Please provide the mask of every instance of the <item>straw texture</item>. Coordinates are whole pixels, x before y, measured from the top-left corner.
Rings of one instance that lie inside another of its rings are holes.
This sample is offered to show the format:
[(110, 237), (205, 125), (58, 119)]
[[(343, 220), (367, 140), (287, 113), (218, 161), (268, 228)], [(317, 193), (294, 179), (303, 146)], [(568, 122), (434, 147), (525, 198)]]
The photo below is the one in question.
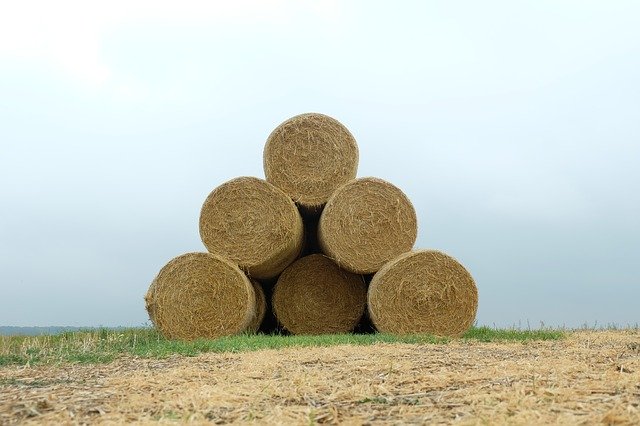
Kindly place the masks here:
[(354, 138), (345, 126), (331, 117), (317, 113), (308, 113), (293, 117), (280, 124), (269, 136), (264, 148), (263, 163), (266, 180), (283, 190), (297, 203), (310, 212), (317, 212), (327, 201), (337, 187), (356, 177), (359, 156), (357, 144)]
[(253, 287), (255, 295), (255, 307), (250, 324), (248, 326), (246, 331), (249, 333), (257, 333), (264, 319), (267, 310), (267, 306), (264, 292), (262, 286), (259, 282), (255, 280), (251, 280)]
[(290, 333), (307, 335), (318, 334), (344, 333), (352, 331), (359, 321), (365, 309), (366, 301), (366, 286), (361, 276), (342, 270), (331, 260), (321, 254), (314, 254), (298, 260), (283, 272), (275, 286), (273, 297), (273, 309), (278, 320)]
[(365, 274), (373, 273), (380, 269), (385, 263), (403, 253), (412, 249), (417, 236), (417, 220), (414, 208), (407, 196), (397, 187), (381, 179), (369, 177), (350, 181), (336, 190), (323, 210), (318, 227), (318, 237), (321, 249), (328, 256), (337, 262), (339, 266), (354, 273)]
[(388, 263), (373, 277), (368, 290), (368, 308), (371, 319), (380, 332), (398, 334), (425, 333), (443, 336), (459, 336), (471, 327), (475, 319), (478, 303), (478, 292), (472, 276), (456, 259), (441, 252), (433, 250), (421, 250), (404, 254)]
[(298, 257), (303, 245), (304, 235), (302, 219), (295, 205), (287, 195), (279, 189), (265, 181), (254, 177), (241, 177), (229, 181), (214, 189), (204, 202), (200, 216), (200, 236), (208, 251), (223, 256), (236, 263), (253, 278), (264, 279), (276, 276)]
[(153, 281), (145, 297), (146, 308), (153, 323), (160, 332), (169, 339), (190, 340), (201, 338), (216, 338), (222, 336), (236, 334), (245, 330), (254, 316), (255, 306), (255, 295), (252, 285), (245, 275), (236, 265), (221, 257), (210, 253), (187, 253), (173, 259), (164, 266)]

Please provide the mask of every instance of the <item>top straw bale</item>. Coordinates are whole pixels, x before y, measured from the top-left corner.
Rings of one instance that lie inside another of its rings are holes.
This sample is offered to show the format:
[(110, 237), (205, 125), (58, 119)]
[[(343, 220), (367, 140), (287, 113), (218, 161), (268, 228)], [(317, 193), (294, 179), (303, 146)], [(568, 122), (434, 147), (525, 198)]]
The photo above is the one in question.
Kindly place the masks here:
[(359, 156), (356, 140), (345, 126), (333, 118), (319, 113), (306, 113), (291, 118), (282, 123), (270, 134), (265, 145), (263, 161), (266, 180), (283, 190), (300, 206), (307, 211), (318, 212), (337, 188), (356, 176)]

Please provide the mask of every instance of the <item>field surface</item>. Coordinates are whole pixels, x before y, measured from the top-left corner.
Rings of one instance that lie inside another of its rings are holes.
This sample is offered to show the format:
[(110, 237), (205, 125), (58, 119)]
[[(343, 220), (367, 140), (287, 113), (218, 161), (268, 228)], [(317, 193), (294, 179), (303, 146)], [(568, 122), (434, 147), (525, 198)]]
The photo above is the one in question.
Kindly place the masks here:
[[(27, 423), (83, 423), (164, 422), (288, 424), (340, 423), (345, 424), (457, 423), (462, 424), (640, 424), (640, 332), (636, 330), (570, 332), (563, 336), (541, 335), (536, 338), (476, 337), (448, 341), (424, 340), (343, 344), (339, 340), (328, 346), (300, 345), (275, 349), (248, 348), (244, 350), (204, 347), (195, 352), (175, 355), (129, 350), (108, 358), (55, 358), (53, 353), (61, 344), (37, 347), (38, 340), (4, 340), (0, 349), (0, 424)], [(26, 354), (37, 355), (31, 360), (20, 357)]]

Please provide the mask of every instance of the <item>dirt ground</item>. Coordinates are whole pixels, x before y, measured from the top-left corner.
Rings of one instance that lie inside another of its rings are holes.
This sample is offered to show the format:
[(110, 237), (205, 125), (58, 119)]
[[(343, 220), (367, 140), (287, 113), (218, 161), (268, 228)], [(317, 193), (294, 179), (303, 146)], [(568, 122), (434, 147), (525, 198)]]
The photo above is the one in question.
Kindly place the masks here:
[(0, 368), (0, 423), (83, 423), (164, 422), (290, 424), (332, 423), (351, 424), (403, 424), (407, 423), (514, 424), (640, 424), (640, 331), (607, 332), (578, 332), (561, 341), (524, 343), (455, 342), (443, 345), (380, 344), (373, 346), (348, 346), (270, 350), (238, 354), (204, 354), (194, 358), (176, 357), (161, 360), (128, 358), (102, 365), (73, 365)]

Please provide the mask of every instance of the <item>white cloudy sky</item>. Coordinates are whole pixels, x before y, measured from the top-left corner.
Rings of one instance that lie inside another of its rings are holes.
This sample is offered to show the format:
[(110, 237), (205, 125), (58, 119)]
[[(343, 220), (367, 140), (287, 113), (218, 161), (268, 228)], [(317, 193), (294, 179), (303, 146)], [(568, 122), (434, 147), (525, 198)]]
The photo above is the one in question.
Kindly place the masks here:
[(238, 175), (262, 175), (262, 148), (267, 135), (281, 121), (301, 112), (318, 111), (335, 117), (347, 125), (358, 140), (361, 153), (360, 176), (380, 176), (398, 185), (413, 199), (420, 220), (418, 247), (441, 248), (461, 260), (476, 278), (480, 293), (479, 323), (498, 326), (523, 325), (637, 324), (640, 320), (640, 19), (640, 3), (633, 1), (406, 1), (252, 1), (221, 2), (110, 1), (96, 6), (95, 2), (6, 2), (0, 10), (0, 325), (141, 325), (147, 321), (141, 296), (160, 267), (174, 255), (203, 249), (197, 227), (200, 205), (213, 186)]

